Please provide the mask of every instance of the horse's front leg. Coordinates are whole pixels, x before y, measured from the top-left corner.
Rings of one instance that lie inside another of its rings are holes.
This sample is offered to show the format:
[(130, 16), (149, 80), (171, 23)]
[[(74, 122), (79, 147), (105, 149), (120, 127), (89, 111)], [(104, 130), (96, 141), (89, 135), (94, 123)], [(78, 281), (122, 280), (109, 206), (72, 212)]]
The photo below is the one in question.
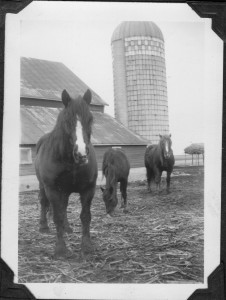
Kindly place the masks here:
[(55, 251), (54, 257), (62, 257), (66, 256), (67, 252), (67, 250), (63, 235), (64, 235), (64, 228), (66, 212), (68, 201), (68, 195), (64, 194), (63, 192), (59, 192), (58, 190), (48, 187), (46, 187), (45, 190), (47, 196), (52, 206), (53, 210), (53, 218), (56, 228), (57, 233), (57, 237)]
[(171, 192), (170, 191), (170, 181), (171, 171), (167, 171), (167, 179), (166, 177), (167, 185), (167, 193)]
[(128, 212), (127, 207), (127, 181), (122, 181), (120, 184), (121, 200), (121, 208), (124, 208), (123, 212), (126, 212), (124, 213)]
[(146, 166), (146, 170), (147, 184), (147, 191), (150, 192), (151, 192), (151, 170), (147, 167)]
[(91, 189), (80, 193), (80, 197), (82, 208), (82, 210), (80, 216), (81, 221), (82, 225), (82, 241), (81, 246), (83, 254), (84, 253), (93, 252), (94, 250), (94, 248), (91, 242), (90, 235), (91, 211), (90, 213), (90, 211), (92, 199), (93, 199), (95, 191), (95, 187)]
[(157, 188), (157, 192), (160, 193), (161, 189), (161, 180), (162, 172), (160, 170), (156, 169), (155, 174), (155, 181)]

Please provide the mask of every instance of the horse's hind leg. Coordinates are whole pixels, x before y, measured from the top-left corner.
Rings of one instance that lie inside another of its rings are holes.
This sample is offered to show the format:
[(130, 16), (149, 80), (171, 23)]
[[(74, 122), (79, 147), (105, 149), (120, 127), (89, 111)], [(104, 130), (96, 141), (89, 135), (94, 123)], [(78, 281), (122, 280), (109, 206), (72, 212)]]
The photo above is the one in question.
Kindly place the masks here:
[(151, 170), (147, 167), (146, 166), (146, 170), (147, 182), (147, 188), (148, 192), (151, 192), (151, 180), (152, 174)]
[(126, 210), (127, 206), (127, 181), (125, 180), (123, 181), (121, 181), (120, 184), (121, 200), (121, 208), (124, 208), (124, 212), (127, 212), (127, 208)]
[(47, 213), (50, 209), (50, 205), (49, 201), (46, 196), (45, 191), (43, 187), (40, 187), (39, 196), (40, 203), (41, 207), (41, 210), (39, 226), (39, 231), (43, 233), (49, 232), (49, 228), (47, 220)]
[[(74, 232), (73, 231), (71, 227), (70, 228), (70, 224), (67, 217), (67, 212), (65, 213), (64, 224), (64, 228), (65, 232), (70, 233)], [(51, 205), (50, 205), (48, 213), (48, 217), (49, 219), (51, 218), (52, 220), (53, 216), (53, 210)]]
[(82, 208), (80, 216), (81, 221), (82, 225), (82, 241), (81, 245), (82, 251), (83, 253), (92, 252), (93, 252), (94, 248), (91, 242), (90, 235), (90, 230), (91, 214), (90, 209), (92, 200), (94, 196), (95, 191), (95, 187), (92, 188), (92, 189), (84, 191), (83, 193), (80, 193), (80, 197)]

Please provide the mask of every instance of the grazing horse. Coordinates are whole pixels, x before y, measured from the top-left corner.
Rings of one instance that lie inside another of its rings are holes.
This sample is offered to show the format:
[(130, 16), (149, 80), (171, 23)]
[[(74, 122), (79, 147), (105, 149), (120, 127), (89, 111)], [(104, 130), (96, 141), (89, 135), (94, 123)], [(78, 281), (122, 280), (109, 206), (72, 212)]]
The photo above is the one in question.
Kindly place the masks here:
[(120, 149), (115, 149), (109, 148), (105, 153), (103, 158), (102, 169), (103, 174), (106, 178), (106, 187), (105, 189), (101, 187), (103, 194), (103, 199), (105, 203), (106, 209), (107, 214), (112, 214), (114, 210), (118, 203), (117, 192), (117, 183), (120, 182), (121, 202), (121, 208), (124, 208), (124, 212), (127, 212), (126, 208), (127, 206), (127, 186), (129, 173), (130, 169), (130, 165), (128, 160), (124, 152)]
[(160, 140), (158, 144), (159, 145), (151, 145), (146, 148), (144, 159), (147, 175), (148, 191), (152, 192), (151, 191), (151, 182), (154, 181), (157, 185), (158, 191), (160, 191), (160, 185), (162, 173), (164, 171), (168, 172), (167, 173), (167, 192), (169, 192), (170, 184), (170, 177), (173, 170), (174, 162), (175, 162), (173, 152), (171, 148), (172, 143), (171, 139), (171, 135), (158, 135), (160, 136)]
[(82, 227), (82, 242), (81, 244), (82, 252), (88, 252), (94, 250), (90, 238), (90, 229), (91, 215), (90, 211), (91, 203), (95, 192), (97, 173), (97, 164), (94, 149), (90, 141), (93, 118), (89, 108), (92, 96), (90, 90), (87, 90), (83, 97), (79, 96), (73, 100), (65, 89), (62, 93), (62, 100), (64, 107), (58, 116), (54, 129), (50, 132), (41, 137), (37, 144), (35, 164), (36, 174), (39, 181), (40, 192), (39, 195), (41, 207), (40, 228), (40, 232), (49, 231), (46, 214), (51, 206), (53, 213), (53, 219), (56, 227), (57, 235), (55, 254), (56, 257), (65, 256), (67, 251), (63, 235), (65, 230), (70, 230), (66, 213), (69, 195), (74, 192), (80, 194), (80, 199), (82, 208), (80, 216)]

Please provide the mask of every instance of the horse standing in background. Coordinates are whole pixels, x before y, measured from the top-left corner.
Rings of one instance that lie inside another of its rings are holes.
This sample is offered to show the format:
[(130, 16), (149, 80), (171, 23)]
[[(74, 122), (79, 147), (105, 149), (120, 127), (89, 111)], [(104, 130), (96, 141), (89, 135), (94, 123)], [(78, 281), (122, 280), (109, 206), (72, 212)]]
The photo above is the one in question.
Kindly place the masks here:
[(120, 182), (121, 202), (121, 208), (124, 208), (124, 212), (127, 212), (127, 190), (128, 178), (130, 169), (130, 165), (128, 160), (124, 152), (120, 149), (115, 149), (109, 148), (105, 153), (103, 158), (102, 169), (103, 174), (106, 178), (106, 187), (105, 189), (101, 187), (103, 194), (103, 199), (105, 203), (106, 209), (107, 214), (112, 214), (114, 210), (118, 203), (117, 192), (117, 183)]
[(53, 219), (56, 227), (57, 237), (55, 252), (55, 257), (65, 256), (67, 251), (63, 235), (65, 230), (70, 231), (66, 211), (67, 208), (69, 195), (74, 192), (80, 194), (80, 199), (82, 207), (80, 217), (82, 225), (82, 252), (88, 252), (94, 250), (90, 238), (90, 229), (91, 215), (90, 211), (91, 203), (95, 192), (97, 173), (97, 164), (94, 149), (90, 141), (93, 118), (89, 108), (91, 101), (91, 92), (87, 90), (83, 97), (80, 96), (73, 100), (65, 89), (62, 93), (62, 101), (64, 105), (64, 109), (59, 114), (54, 129), (49, 133), (44, 135), (38, 142), (35, 163), (36, 174), (39, 181), (40, 191), (39, 195), (41, 206), (40, 231), (44, 232), (49, 230), (46, 215), (51, 205), (53, 212)]
[(170, 177), (173, 170), (174, 164), (175, 162), (173, 152), (171, 146), (172, 146), (171, 135), (158, 135), (160, 136), (160, 140), (158, 144), (159, 145), (151, 145), (146, 148), (144, 159), (147, 175), (148, 191), (152, 192), (151, 191), (151, 183), (153, 180), (157, 184), (158, 192), (160, 191), (160, 185), (162, 173), (164, 171), (168, 172), (167, 173), (167, 179), (166, 177), (167, 185), (167, 191), (169, 194), (170, 184)]

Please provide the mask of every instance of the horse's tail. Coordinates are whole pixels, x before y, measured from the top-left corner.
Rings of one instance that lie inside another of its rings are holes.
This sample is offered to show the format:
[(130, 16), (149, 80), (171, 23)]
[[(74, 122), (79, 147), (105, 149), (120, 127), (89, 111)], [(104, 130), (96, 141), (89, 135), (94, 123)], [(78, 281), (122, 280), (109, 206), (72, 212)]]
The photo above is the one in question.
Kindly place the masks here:
[(145, 151), (144, 160), (145, 166), (147, 166), (150, 158), (152, 155), (153, 151), (157, 146), (156, 144), (152, 144), (147, 146)]

